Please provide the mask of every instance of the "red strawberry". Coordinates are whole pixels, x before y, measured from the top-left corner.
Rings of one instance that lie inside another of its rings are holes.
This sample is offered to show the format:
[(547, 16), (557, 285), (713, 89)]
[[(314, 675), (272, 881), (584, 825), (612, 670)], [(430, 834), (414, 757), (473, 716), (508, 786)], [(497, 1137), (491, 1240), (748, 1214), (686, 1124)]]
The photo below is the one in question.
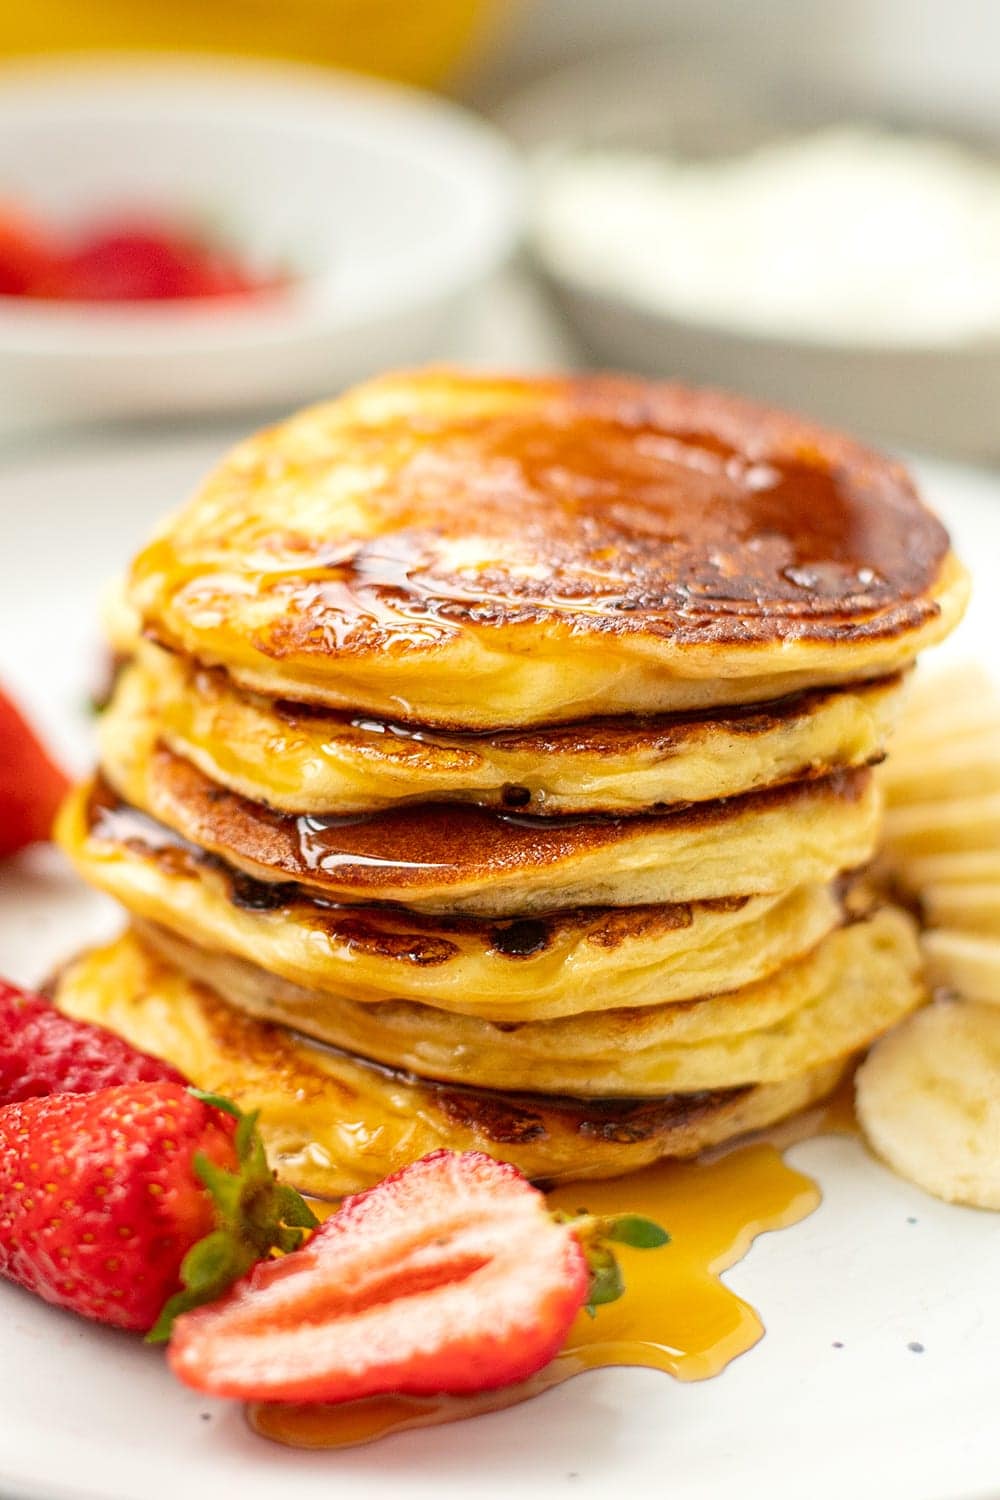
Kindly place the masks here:
[(8, 203), (0, 203), (0, 296), (30, 296), (35, 294), (38, 284), (49, 277), (56, 255), (56, 249), (46, 232), (22, 210)]
[(667, 1240), (659, 1228), (635, 1217), (610, 1222), (557, 1220), (547, 1212), (544, 1198), (517, 1169), (481, 1153), (437, 1151), (345, 1202), (301, 1250), (283, 1259), (261, 1263), (220, 1302), (179, 1318), (167, 1355), (174, 1373), (188, 1384), (214, 1394), (256, 1400), (339, 1402), (379, 1393), (470, 1393), (524, 1380), (549, 1362), (561, 1347), (574, 1317), (585, 1304), (611, 1300), (622, 1291), (615, 1261), (599, 1236), (650, 1246)]
[(12, 854), (34, 842), (47, 839), (58, 807), (69, 785), (64, 773), (56, 766), (21, 713), (9, 699), (0, 691), (0, 857)]
[(264, 289), (264, 285), (243, 269), (230, 251), (148, 221), (123, 222), (97, 228), (64, 257), (56, 271), (54, 296), (90, 301), (160, 301), (188, 298), (243, 296)]
[(126, 1084), (94, 1093), (34, 1098), (0, 1109), (0, 1272), (48, 1301), (102, 1322), (166, 1337), (172, 1315), (218, 1295), (271, 1248), (292, 1249), (301, 1243), (304, 1228), (317, 1222), (296, 1192), (278, 1185), (265, 1160), (253, 1116), (241, 1116), (232, 1105), (170, 1082)]
[(41, 997), (19, 989), (0, 979), (0, 1106), (42, 1095), (57, 1093), (91, 1093), (118, 1084), (145, 1081), (169, 1081), (183, 1084), (186, 1080), (169, 1064), (137, 1050), (121, 1037), (98, 1026), (66, 1017)]

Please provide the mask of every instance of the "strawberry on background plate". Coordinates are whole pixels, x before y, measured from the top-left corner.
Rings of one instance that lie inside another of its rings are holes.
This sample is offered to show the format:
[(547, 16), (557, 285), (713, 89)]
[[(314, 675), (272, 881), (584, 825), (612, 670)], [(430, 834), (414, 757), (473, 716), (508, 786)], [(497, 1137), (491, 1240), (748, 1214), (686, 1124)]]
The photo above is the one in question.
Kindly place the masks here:
[(0, 1107), (36, 1096), (58, 1093), (91, 1093), (114, 1085), (144, 1081), (167, 1081), (184, 1084), (186, 1080), (169, 1064), (140, 1051), (116, 1034), (101, 1027), (65, 1016), (42, 997), (25, 991), (0, 979)]
[(35, 842), (49, 839), (56, 812), (69, 786), (69, 780), (52, 759), (22, 713), (4, 693), (0, 690), (0, 857), (11, 855)]
[(46, 1300), (91, 1319), (165, 1338), (173, 1315), (219, 1295), (261, 1257), (298, 1246), (316, 1219), (296, 1192), (277, 1183), (268, 1167), (253, 1116), (243, 1116), (230, 1104), (169, 1081), (129, 1083), (89, 1094), (58, 1094), (32, 1098), (0, 1109), (0, 1273)]
[(6, 201), (0, 201), (0, 296), (31, 296), (38, 284), (50, 275), (57, 251), (50, 235), (27, 211)]
[(165, 302), (179, 299), (234, 298), (277, 290), (287, 278), (276, 273), (262, 276), (243, 263), (239, 253), (179, 225), (144, 214), (121, 213), (75, 233), (60, 227), (45, 225), (19, 205), (0, 200), (0, 295), (49, 300), (107, 303)]
[(248, 273), (243, 271), (232, 254), (198, 241), (190, 235), (141, 220), (121, 222), (95, 230), (60, 261), (53, 295), (85, 301), (166, 301), (190, 298), (243, 296), (261, 289)]
[(382, 1393), (472, 1393), (522, 1381), (546, 1365), (559, 1351), (580, 1308), (612, 1300), (623, 1290), (610, 1239), (652, 1249), (668, 1239), (659, 1227), (641, 1218), (567, 1220), (548, 1213), (544, 1197), (517, 1169), (481, 1153), (436, 1151), (365, 1192), (348, 1198), (301, 1249), (279, 1260), (261, 1262), (221, 1300), (178, 1318), (167, 1356), (179, 1379), (211, 1394), (255, 1400), (339, 1402)]

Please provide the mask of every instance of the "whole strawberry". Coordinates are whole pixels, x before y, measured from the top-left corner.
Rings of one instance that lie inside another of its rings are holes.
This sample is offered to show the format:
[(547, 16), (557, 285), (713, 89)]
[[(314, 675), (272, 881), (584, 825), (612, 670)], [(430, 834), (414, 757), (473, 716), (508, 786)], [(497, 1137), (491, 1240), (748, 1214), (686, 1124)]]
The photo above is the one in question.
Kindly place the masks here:
[(44, 999), (0, 980), (0, 1106), (51, 1093), (88, 1093), (117, 1084), (142, 1081), (185, 1081), (173, 1066), (139, 1051), (119, 1036), (101, 1027), (64, 1016)]
[(10, 699), (0, 690), (0, 857), (14, 854), (34, 842), (48, 839), (56, 812), (70, 785), (66, 776), (54, 762), (28, 722)]
[(243, 1116), (229, 1103), (167, 1081), (121, 1085), (90, 1094), (57, 1094), (29, 1099), (0, 1109), (0, 1273), (48, 1301), (102, 1322), (166, 1338), (174, 1314), (216, 1297), (272, 1248), (293, 1249), (316, 1220), (298, 1194), (277, 1184), (267, 1164), (252, 1116)]

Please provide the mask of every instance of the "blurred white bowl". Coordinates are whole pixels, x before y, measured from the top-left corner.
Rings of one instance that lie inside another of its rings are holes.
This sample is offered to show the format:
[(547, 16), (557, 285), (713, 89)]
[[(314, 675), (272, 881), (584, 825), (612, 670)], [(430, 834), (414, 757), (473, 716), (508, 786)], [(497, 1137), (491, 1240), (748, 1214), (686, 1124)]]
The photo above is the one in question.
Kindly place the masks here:
[(227, 303), (73, 304), (0, 297), (0, 428), (63, 419), (196, 413), (292, 403), (321, 395), (380, 367), (423, 359), (457, 300), (510, 254), (519, 221), (519, 181), (514, 159), (498, 134), (459, 107), (413, 91), (312, 69), (252, 63), (130, 58), (17, 65), (0, 69), (0, 194), (57, 224), (85, 222), (106, 213), (148, 210), (167, 221), (209, 215), (252, 264), (289, 266), (296, 281), (282, 295)]
[[(602, 364), (737, 389), (767, 401), (796, 408), (874, 439), (986, 462), (1000, 459), (1000, 339), (993, 334), (936, 342), (881, 342), (875, 337), (849, 342), (754, 331), (652, 307), (643, 299), (593, 284), (547, 253), (542, 234), (529, 232), (535, 262), (561, 310), (591, 357)], [(724, 76), (710, 58), (699, 61), (680, 45), (666, 52), (653, 47), (577, 64), (534, 85), (506, 105), (499, 121), (529, 155), (548, 162), (554, 151), (610, 147), (668, 153), (693, 159), (733, 155), (784, 134), (804, 132), (840, 121), (842, 102), (784, 94), (777, 83), (753, 82), (752, 74)], [(969, 141), (996, 160), (996, 144)]]
[(624, 298), (606, 296), (545, 267), (554, 297), (589, 352), (598, 362), (659, 377), (679, 377), (695, 383), (724, 386), (773, 404), (796, 409), (873, 440), (994, 464), (1000, 456), (1000, 344), (993, 341), (930, 347), (828, 344), (757, 335), (649, 311)]

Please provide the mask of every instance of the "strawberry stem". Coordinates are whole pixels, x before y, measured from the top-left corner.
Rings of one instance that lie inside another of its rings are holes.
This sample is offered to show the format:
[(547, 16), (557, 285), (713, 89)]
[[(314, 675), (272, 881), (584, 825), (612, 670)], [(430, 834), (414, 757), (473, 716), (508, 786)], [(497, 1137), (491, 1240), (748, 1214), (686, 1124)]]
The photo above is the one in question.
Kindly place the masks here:
[(589, 1316), (594, 1317), (598, 1306), (617, 1301), (624, 1293), (626, 1288), (619, 1263), (611, 1245), (616, 1242), (637, 1249), (656, 1249), (670, 1243), (670, 1235), (655, 1221), (639, 1215), (593, 1216), (582, 1210), (577, 1216), (558, 1211), (552, 1215), (557, 1222), (570, 1225), (586, 1255), (591, 1275), (588, 1299), (584, 1306)]
[(244, 1114), (232, 1101), (192, 1088), (188, 1091), (203, 1103), (231, 1115), (238, 1122), (233, 1141), (239, 1166), (231, 1172), (198, 1151), (193, 1158), (193, 1168), (213, 1200), (217, 1227), (187, 1252), (180, 1269), (182, 1289), (167, 1301), (146, 1342), (157, 1343), (169, 1340), (175, 1319), (183, 1313), (222, 1296), (234, 1282), (247, 1273), (253, 1265), (277, 1250), (284, 1252), (297, 1249), (318, 1221), (306, 1202), (292, 1187), (279, 1183), (268, 1163), (257, 1127), (257, 1113)]

